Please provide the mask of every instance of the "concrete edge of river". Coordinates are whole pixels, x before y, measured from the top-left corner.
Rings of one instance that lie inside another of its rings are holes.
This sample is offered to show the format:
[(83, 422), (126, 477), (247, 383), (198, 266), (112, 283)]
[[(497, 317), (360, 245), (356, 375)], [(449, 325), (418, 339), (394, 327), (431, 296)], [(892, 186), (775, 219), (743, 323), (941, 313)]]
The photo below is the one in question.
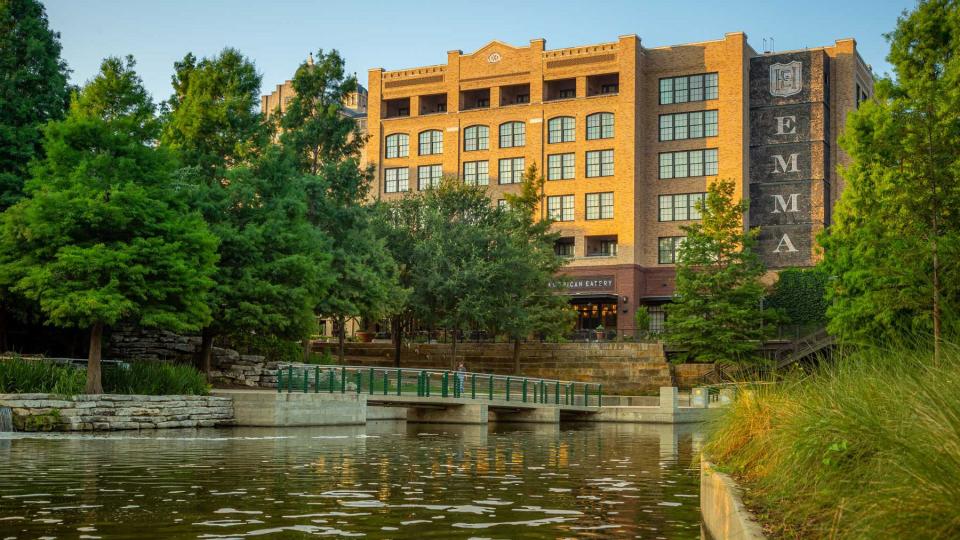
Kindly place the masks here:
[(743, 503), (741, 494), (743, 489), (728, 475), (717, 470), (715, 466), (706, 459), (701, 459), (700, 503), (703, 529), (708, 538), (720, 540), (762, 540), (766, 538), (761, 527), (752, 514)]

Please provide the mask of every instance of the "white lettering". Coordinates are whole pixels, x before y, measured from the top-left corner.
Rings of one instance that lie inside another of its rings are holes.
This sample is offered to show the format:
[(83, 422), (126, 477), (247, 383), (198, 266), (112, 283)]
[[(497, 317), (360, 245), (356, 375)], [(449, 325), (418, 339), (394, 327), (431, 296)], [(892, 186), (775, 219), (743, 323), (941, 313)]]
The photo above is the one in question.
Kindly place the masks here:
[(792, 153), (787, 160), (781, 155), (773, 155), (774, 163), (774, 167), (772, 173), (776, 174), (786, 172), (798, 172), (797, 164), (797, 160), (799, 153)]
[(778, 194), (772, 195), (775, 199), (774, 204), (774, 210), (770, 213), (777, 213), (786, 212), (798, 212), (798, 193), (789, 194), (789, 198), (785, 199), (783, 196)]
[(784, 234), (780, 240), (775, 250), (773, 250), (773, 253), (780, 253), (782, 247), (786, 246), (786, 252), (796, 252), (798, 251), (794, 246), (788, 235)]
[(776, 117), (777, 123), (777, 128), (776, 135), (796, 134), (796, 117), (792, 115), (789, 116), (780, 116)]

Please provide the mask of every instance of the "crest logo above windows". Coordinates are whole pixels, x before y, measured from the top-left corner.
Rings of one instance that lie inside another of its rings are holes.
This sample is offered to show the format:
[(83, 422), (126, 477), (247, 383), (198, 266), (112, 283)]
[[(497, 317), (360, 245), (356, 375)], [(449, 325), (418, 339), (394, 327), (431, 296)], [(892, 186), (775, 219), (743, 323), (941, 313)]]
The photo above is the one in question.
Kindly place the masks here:
[(770, 94), (777, 97), (786, 97), (794, 95), (802, 91), (802, 63), (799, 61), (793, 61), (785, 64), (775, 63), (770, 66)]
[(499, 62), (502, 58), (500, 54), (496, 52), (494, 52), (489, 55), (487, 59), (489, 63), (493, 64)]

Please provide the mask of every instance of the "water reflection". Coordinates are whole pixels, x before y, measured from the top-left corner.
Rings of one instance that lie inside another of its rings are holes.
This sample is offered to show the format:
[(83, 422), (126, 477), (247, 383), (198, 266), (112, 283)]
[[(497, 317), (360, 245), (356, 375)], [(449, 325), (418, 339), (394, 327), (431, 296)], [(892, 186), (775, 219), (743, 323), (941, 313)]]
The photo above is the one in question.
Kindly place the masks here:
[(379, 538), (699, 538), (697, 473), (690, 461), (701, 441), (694, 427), (625, 424), (453, 426), (376, 422), (363, 427), (270, 429), (256, 428), (183, 430), (100, 435), (48, 435), (2, 434), (0, 447), (0, 538), (70, 537), (75, 538), (213, 538), (329, 536), (365, 536)]

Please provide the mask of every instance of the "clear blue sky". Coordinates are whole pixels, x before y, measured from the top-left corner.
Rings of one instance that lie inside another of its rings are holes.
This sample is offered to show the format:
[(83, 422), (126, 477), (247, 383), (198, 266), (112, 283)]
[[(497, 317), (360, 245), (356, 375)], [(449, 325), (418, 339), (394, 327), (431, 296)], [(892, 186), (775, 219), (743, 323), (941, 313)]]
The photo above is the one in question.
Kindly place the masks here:
[(832, 44), (836, 38), (854, 37), (864, 59), (879, 75), (890, 71), (885, 59), (888, 48), (882, 34), (891, 30), (903, 9), (913, 7), (913, 0), (687, 1), (596, 0), (580, 2), (561, 0), (542, 1), (508, 0), (381, 1), (197, 0), (46, 0), (51, 27), (61, 33), (64, 56), (73, 72), (71, 80), (80, 84), (94, 76), (104, 56), (133, 54), (138, 63), (138, 70), (155, 100), (168, 98), (173, 63), (189, 51), (199, 56), (213, 55), (226, 46), (234, 46), (254, 60), (263, 77), (264, 93), (289, 78), (310, 50), (337, 48), (347, 60), (349, 71), (355, 71), (364, 85), (368, 68), (395, 69), (445, 63), (447, 50), (460, 49), (469, 54), (494, 38), (516, 45), (526, 45), (531, 38), (544, 38), (548, 49), (613, 41), (621, 34), (637, 34), (645, 46), (652, 47), (721, 38), (725, 32), (745, 31), (754, 49), (761, 51), (763, 37), (774, 37), (777, 51)]

